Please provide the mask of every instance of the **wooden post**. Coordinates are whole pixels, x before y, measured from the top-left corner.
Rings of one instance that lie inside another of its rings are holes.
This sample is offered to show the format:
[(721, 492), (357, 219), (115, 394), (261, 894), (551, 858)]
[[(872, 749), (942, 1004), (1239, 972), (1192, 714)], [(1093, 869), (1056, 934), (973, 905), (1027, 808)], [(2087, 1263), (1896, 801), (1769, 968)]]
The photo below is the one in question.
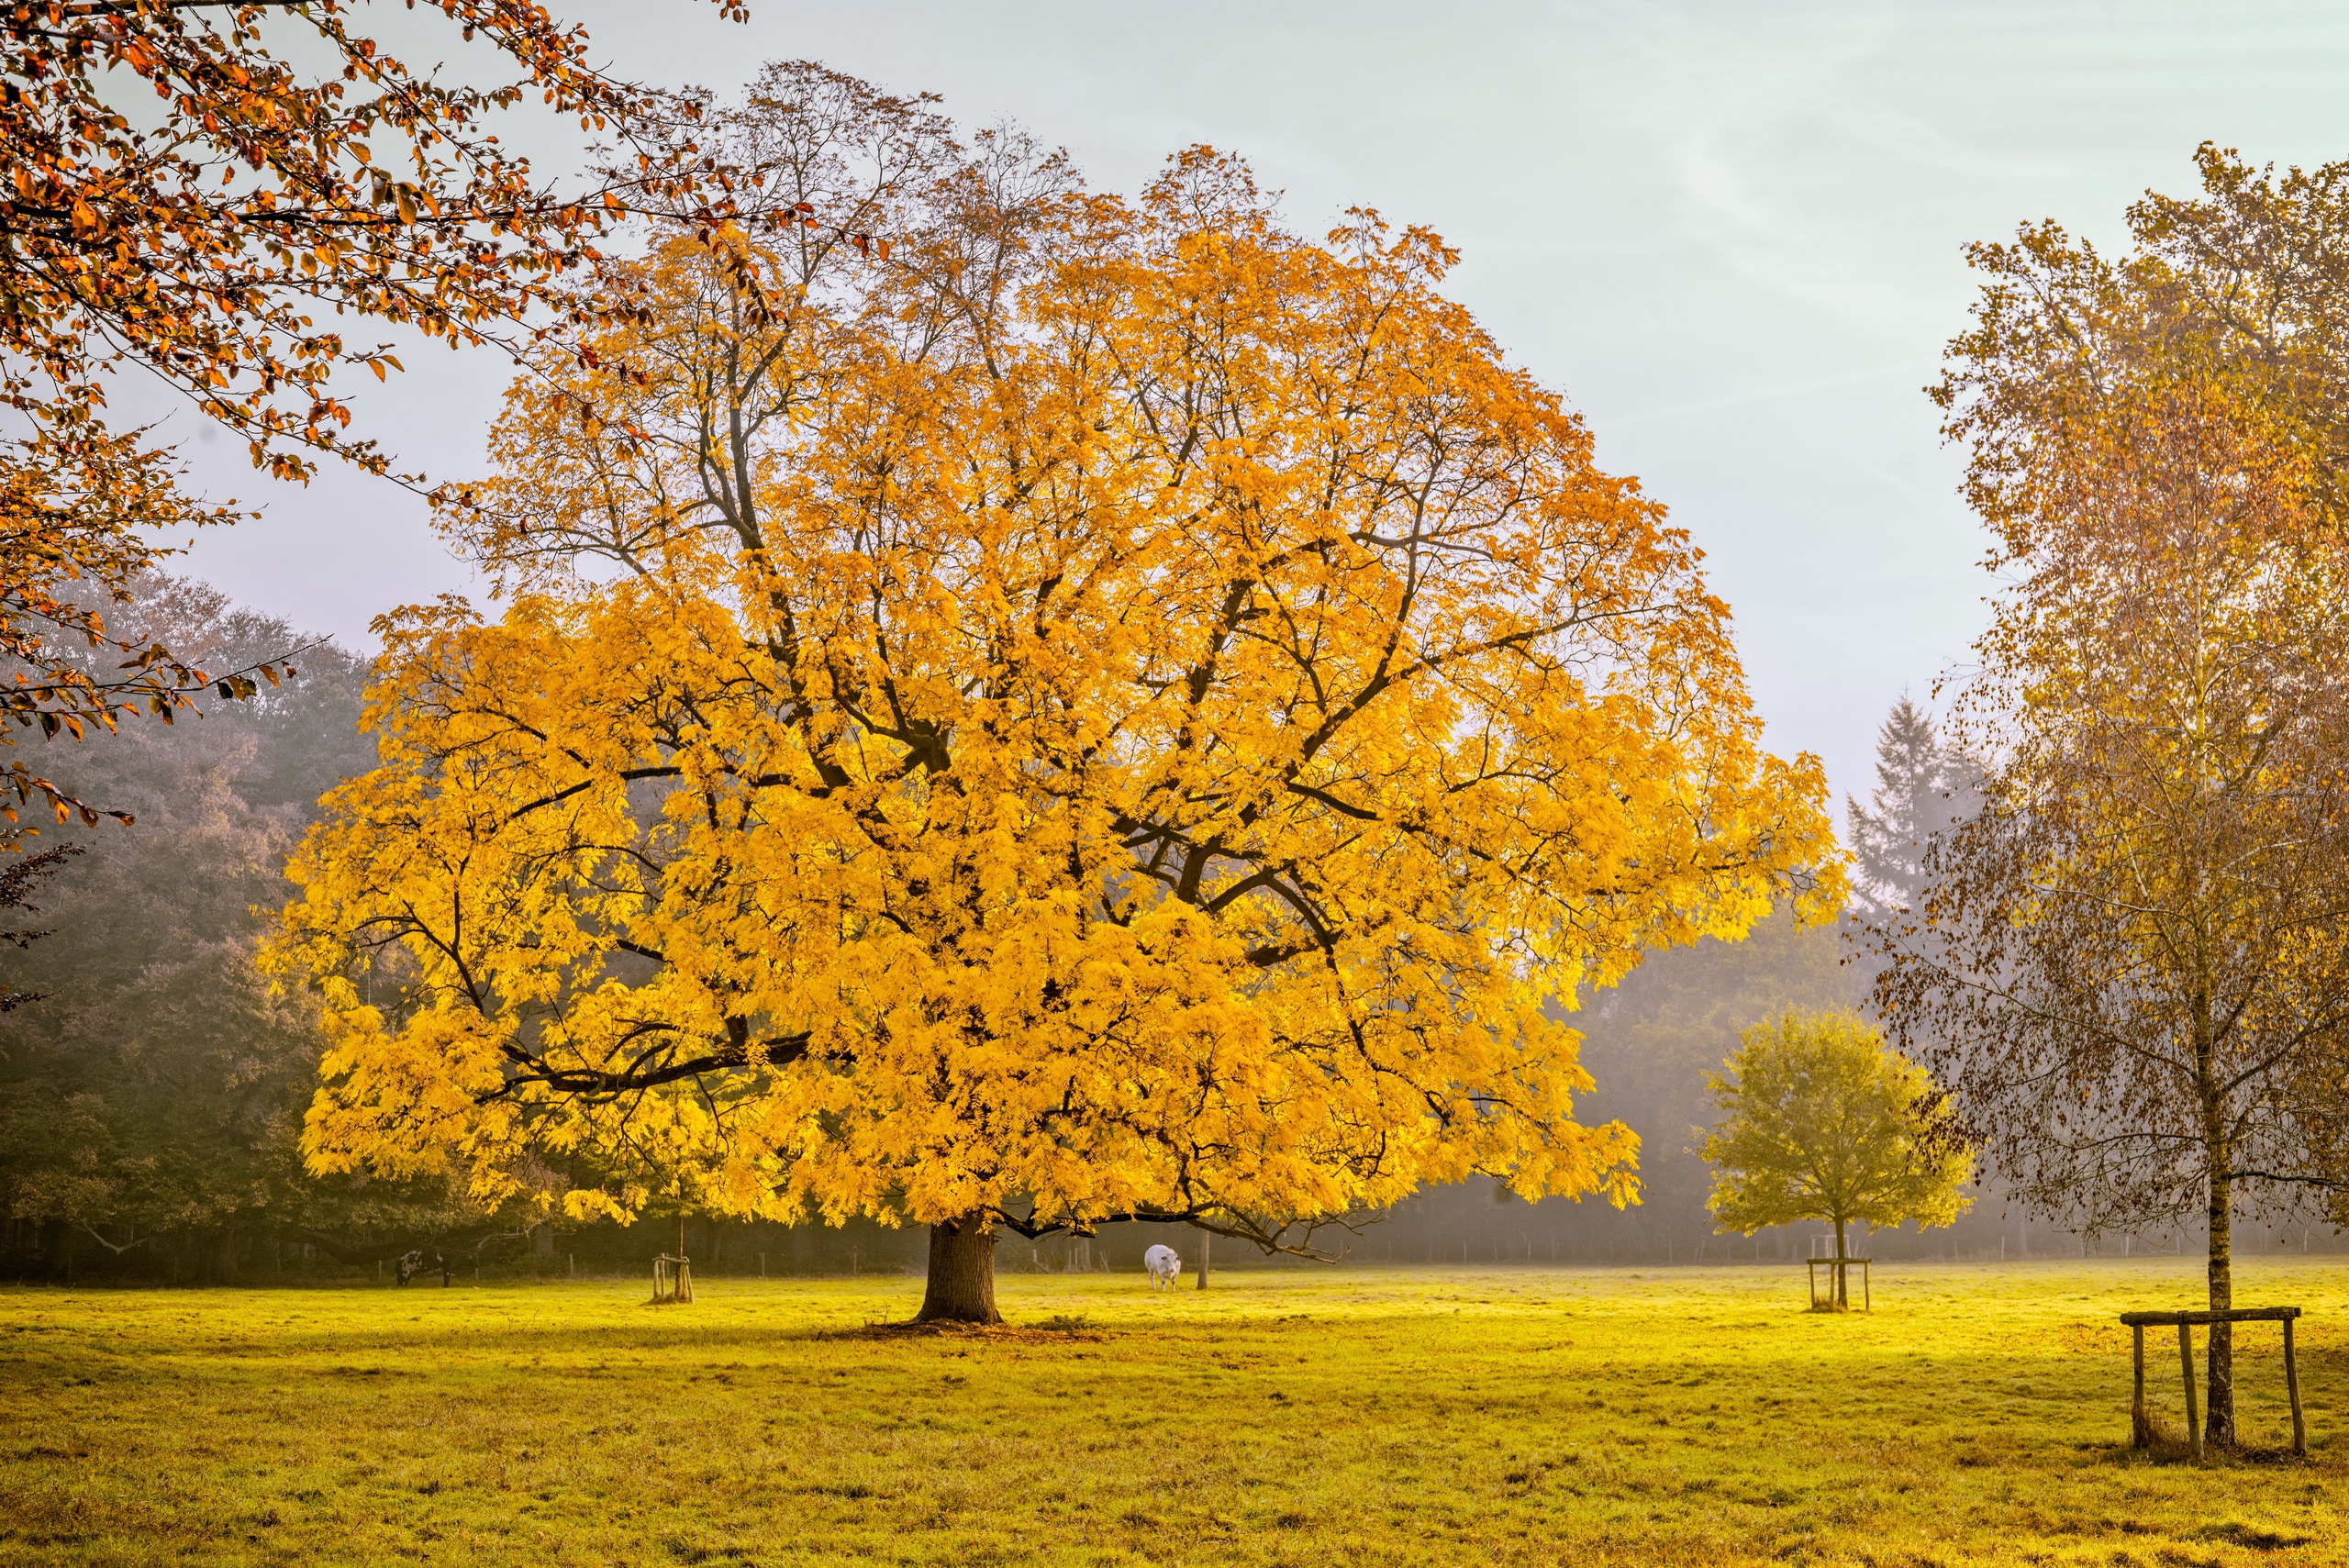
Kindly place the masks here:
[(1862, 1260), (1864, 1285), (1864, 1311), (1872, 1313), (1872, 1288), (1870, 1278), (1871, 1260)]
[(2142, 1324), (2132, 1325), (2133, 1352), (2132, 1449), (2150, 1449), (2150, 1429), (2145, 1403), (2144, 1347), (2144, 1329)]
[(1202, 1245), (1197, 1279), (1196, 1289), (1202, 1291), (1208, 1289), (1209, 1266), (1209, 1251), (1212, 1233), (1202, 1230), (1200, 1236)]
[(2196, 1380), (2192, 1351), (2191, 1324), (2180, 1320), (2178, 1329), (2189, 1447), (2193, 1458), (2199, 1462), (2203, 1458), (2203, 1445), (2197, 1404)]
[(2294, 1319), (2287, 1316), (2282, 1321), (2284, 1358), (2293, 1430), (2293, 1453), (2305, 1456), (2307, 1452), (2306, 1429), (2297, 1372)]

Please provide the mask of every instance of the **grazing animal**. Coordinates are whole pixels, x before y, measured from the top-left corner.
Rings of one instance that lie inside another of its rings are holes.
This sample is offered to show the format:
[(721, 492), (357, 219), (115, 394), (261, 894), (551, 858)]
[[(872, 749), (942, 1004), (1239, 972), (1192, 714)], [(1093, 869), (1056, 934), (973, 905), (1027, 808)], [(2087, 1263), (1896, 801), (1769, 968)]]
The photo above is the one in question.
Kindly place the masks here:
[(1182, 1269), (1182, 1258), (1173, 1248), (1163, 1244), (1151, 1246), (1145, 1252), (1143, 1262), (1152, 1289), (1173, 1289)]
[[(395, 1267), (398, 1284), (405, 1286), (415, 1275), (427, 1270), (427, 1254), (420, 1250), (412, 1250), (396, 1259)], [(451, 1284), (453, 1267), (444, 1253), (435, 1253), (431, 1255), (431, 1266), (439, 1267), (445, 1288)]]

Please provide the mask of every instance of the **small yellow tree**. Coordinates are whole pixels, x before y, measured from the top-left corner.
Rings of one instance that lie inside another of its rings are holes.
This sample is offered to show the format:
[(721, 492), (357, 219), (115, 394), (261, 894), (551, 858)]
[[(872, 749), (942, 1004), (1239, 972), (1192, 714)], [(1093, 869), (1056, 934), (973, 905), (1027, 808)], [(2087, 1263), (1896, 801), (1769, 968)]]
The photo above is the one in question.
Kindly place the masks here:
[[(1973, 1152), (1954, 1136), (1931, 1075), (1887, 1046), (1879, 1031), (1845, 1013), (1789, 1013), (1745, 1030), (1741, 1049), (1708, 1081), (1723, 1115), (1703, 1145), (1704, 1157), (1716, 1168), (1709, 1206), (1722, 1230), (1749, 1236), (1763, 1228), (1809, 1219), (1833, 1223), (1838, 1260), (1847, 1257), (1846, 1227), (1854, 1220), (1885, 1227), (1913, 1220), (1921, 1228), (1950, 1225), (1973, 1201), (1960, 1190), (1971, 1173)], [(1837, 1268), (1837, 1305), (1847, 1305), (1842, 1269)]]

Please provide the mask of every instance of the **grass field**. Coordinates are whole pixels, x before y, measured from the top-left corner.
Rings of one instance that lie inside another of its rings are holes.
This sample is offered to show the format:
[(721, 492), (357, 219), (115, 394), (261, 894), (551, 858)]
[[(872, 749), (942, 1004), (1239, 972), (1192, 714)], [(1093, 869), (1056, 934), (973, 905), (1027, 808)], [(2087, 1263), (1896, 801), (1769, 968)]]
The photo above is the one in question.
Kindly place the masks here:
[[(1912, 1266), (1878, 1272), (1873, 1317), (1808, 1315), (1791, 1270), (1353, 1270), (1219, 1273), (1211, 1291), (1152, 1296), (1138, 1277), (1006, 1276), (1009, 1331), (913, 1335), (866, 1327), (910, 1315), (918, 1280), (707, 1281), (691, 1307), (647, 1307), (640, 1284), (228, 1291), (0, 1290), (0, 1560), (12, 1567), (125, 1563), (2349, 1563), (2349, 1261), (2258, 1259), (2244, 1266), (2239, 1301), (2299, 1304), (2312, 1457), (2288, 1459), (2276, 1332), (2259, 1325), (2239, 1351), (2249, 1454), (2204, 1467), (2127, 1451), (2128, 1307), (2195, 1304), (2190, 1262)], [(2154, 1385), (2178, 1410), (2174, 1340)]]

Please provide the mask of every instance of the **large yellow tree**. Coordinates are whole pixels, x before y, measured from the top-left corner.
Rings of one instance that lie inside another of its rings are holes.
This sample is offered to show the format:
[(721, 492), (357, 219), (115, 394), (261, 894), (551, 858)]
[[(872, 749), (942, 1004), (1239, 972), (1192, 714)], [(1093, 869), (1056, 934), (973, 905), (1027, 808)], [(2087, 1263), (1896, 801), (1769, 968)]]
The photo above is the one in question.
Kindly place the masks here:
[[(1593, 466), (1588, 432), (1435, 287), (1453, 257), (1433, 236), (1359, 216), (1325, 246), (1286, 233), (1235, 161), (1193, 150), (1132, 205), (1082, 191), (1063, 165), (1001, 137), (964, 149), (925, 109), (806, 66), (775, 70), (721, 130), (768, 181), (724, 244), (649, 236), (633, 322), (517, 383), (494, 444), (497, 468), (452, 524), (518, 595), (494, 623), (455, 605), (393, 618), (373, 709), (384, 766), (339, 791), (302, 854), (280, 960), (324, 986), (334, 1040), (307, 1144), (319, 1169), (458, 1162), (488, 1196), (563, 1169), (573, 1212), (629, 1212), (669, 1182), (729, 1213), (868, 1215), (932, 1226), (927, 1318), (993, 1320), (992, 1236), (1152, 1217), (1292, 1247), (1319, 1221), (1390, 1204), (1424, 1182), (1494, 1173), (1525, 1194), (1633, 1195), (1631, 1133), (1575, 1123), (1576, 1038), (1551, 1005), (1624, 973), (1652, 946), (1740, 931), (1790, 891), (1824, 904), (1841, 894), (1818, 764), (1764, 754), (1720, 603), (1655, 503)], [(863, 226), (811, 228), (800, 203)]]

